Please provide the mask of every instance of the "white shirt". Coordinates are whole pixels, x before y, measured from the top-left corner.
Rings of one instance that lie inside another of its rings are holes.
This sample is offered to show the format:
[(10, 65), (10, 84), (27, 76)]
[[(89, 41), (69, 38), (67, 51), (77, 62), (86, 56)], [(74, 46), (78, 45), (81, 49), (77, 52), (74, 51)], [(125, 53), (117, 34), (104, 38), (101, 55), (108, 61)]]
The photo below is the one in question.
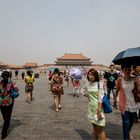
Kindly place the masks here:
[(134, 99), (134, 97), (132, 91), (134, 87), (134, 80), (128, 81), (124, 81), (126, 80), (122, 79), (122, 86), (124, 90), (126, 97), (126, 111), (135, 112), (139, 109), (137, 108), (140, 108), (140, 103), (136, 103)]

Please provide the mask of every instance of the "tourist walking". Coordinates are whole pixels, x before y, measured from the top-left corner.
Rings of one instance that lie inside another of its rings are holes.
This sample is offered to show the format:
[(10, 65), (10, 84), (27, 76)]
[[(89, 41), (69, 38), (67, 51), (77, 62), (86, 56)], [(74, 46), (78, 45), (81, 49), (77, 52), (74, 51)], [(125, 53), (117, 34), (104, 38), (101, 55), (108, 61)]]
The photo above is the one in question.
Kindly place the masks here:
[(106, 79), (107, 87), (107, 96), (110, 101), (110, 94), (112, 91), (113, 95), (113, 105), (116, 109), (117, 107), (116, 103), (117, 105), (117, 103), (115, 99), (116, 99), (115, 91), (116, 87), (116, 81), (118, 77), (118, 76), (115, 70), (115, 67), (112, 63), (110, 66), (110, 71), (109, 72), (105, 72), (104, 77)]
[(7, 71), (9, 72), (9, 78), (12, 79), (12, 70)]
[(49, 81), (49, 85), (51, 83), (52, 73), (52, 71), (50, 71), (48, 72), (48, 76), (47, 76)]
[(122, 68), (123, 76), (123, 77), (118, 79), (116, 82), (116, 99), (118, 95), (119, 92), (119, 109), (121, 113), (122, 120), (123, 136), (124, 140), (130, 140), (130, 133), (131, 129), (133, 126), (136, 114), (137, 111), (140, 106), (140, 104), (135, 102), (133, 93), (132, 92), (133, 88), (134, 90), (134, 77), (132, 77), (131, 72), (132, 70), (130, 65), (126, 65), (124, 64), (120, 67)]
[(21, 77), (22, 75), (22, 80), (24, 80), (25, 74), (24, 70), (23, 72), (22, 70)]
[(69, 85), (69, 70), (64, 70), (64, 75), (63, 73), (65, 82), (66, 83), (68, 87)]
[(90, 123), (92, 123), (93, 127), (93, 131), (94, 139), (97, 140), (105, 140), (106, 138), (104, 129), (105, 125), (105, 116), (102, 107), (102, 100), (104, 92), (103, 88), (103, 84), (101, 81), (99, 84), (99, 77), (98, 72), (94, 69), (90, 69), (87, 74), (87, 79), (88, 81), (86, 85), (82, 88), (81, 92), (84, 96), (88, 97), (89, 102), (88, 107), (88, 112), (87, 116)]
[(73, 84), (72, 82), (73, 88), (73, 93), (74, 91), (73, 95), (75, 98), (75, 96), (79, 97), (80, 91), (80, 80), (76, 79), (78, 80), (74, 79), (73, 80)]
[(55, 108), (56, 112), (60, 111), (58, 110), (61, 109), (61, 95), (65, 94), (64, 93), (63, 86), (63, 79), (61, 75), (60, 76), (60, 72), (58, 68), (55, 68), (55, 69), (52, 75), (51, 84), (51, 90), (54, 97)]
[(2, 115), (4, 121), (1, 134), (1, 139), (5, 139), (6, 138), (8, 133), (7, 132), (10, 124), (11, 116), (13, 108), (14, 102), (14, 98), (12, 96), (12, 88), (16, 91), (18, 91), (18, 89), (15, 84), (14, 82), (14, 86), (12, 80), (10, 79), (10, 75), (8, 71), (3, 71), (2, 74), (2, 80), (0, 82), (0, 108)]
[(19, 71), (17, 69), (15, 72), (15, 78), (17, 79)]
[(33, 93), (34, 85), (33, 84), (34, 80), (34, 76), (33, 76), (31, 71), (29, 70), (28, 69), (27, 74), (25, 77), (25, 85), (26, 83), (25, 88), (25, 92), (27, 96), (28, 103), (32, 103), (31, 102), (33, 98)]

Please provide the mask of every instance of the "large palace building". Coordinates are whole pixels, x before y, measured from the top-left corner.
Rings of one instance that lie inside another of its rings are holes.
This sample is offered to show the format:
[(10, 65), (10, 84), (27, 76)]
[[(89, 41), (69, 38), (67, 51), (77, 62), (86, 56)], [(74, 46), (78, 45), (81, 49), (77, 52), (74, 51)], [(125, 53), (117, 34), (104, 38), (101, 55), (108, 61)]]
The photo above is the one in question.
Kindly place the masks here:
[(83, 66), (90, 66), (92, 62), (90, 58), (87, 57), (80, 53), (81, 54), (70, 54), (66, 53), (61, 57), (57, 58), (56, 62), (55, 60), (56, 64), (56, 65), (60, 65), (71, 66), (76, 66), (74, 65), (78, 66), (76, 65)]

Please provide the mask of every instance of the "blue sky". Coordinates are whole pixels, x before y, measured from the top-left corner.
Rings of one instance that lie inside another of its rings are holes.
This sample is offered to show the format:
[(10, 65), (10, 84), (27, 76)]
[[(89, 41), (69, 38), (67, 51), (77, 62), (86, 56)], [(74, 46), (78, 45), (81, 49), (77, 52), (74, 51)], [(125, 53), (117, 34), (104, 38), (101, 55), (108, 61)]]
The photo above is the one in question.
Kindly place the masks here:
[(1, 18), (0, 27), (0, 61), (10, 64), (23, 64), (28, 61), (29, 62), (36, 62), (39, 64), (50, 63), (54, 63), (57, 57), (64, 55), (64, 53), (82, 53), (92, 59), (94, 63), (109, 65), (116, 54), (121, 51), (127, 48), (131, 48), (140, 46), (140, 15), (140, 0), (0, 0), (0, 20)]

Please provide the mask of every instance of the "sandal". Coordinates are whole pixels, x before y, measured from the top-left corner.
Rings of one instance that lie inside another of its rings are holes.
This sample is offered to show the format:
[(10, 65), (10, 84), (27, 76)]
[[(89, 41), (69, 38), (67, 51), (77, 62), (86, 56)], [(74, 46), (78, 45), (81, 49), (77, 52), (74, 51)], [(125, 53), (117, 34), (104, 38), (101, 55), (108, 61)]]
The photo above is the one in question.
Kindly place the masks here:
[(61, 109), (62, 108), (60, 104), (58, 107), (58, 109)]
[(112, 106), (116, 109), (118, 109), (117, 105)]

